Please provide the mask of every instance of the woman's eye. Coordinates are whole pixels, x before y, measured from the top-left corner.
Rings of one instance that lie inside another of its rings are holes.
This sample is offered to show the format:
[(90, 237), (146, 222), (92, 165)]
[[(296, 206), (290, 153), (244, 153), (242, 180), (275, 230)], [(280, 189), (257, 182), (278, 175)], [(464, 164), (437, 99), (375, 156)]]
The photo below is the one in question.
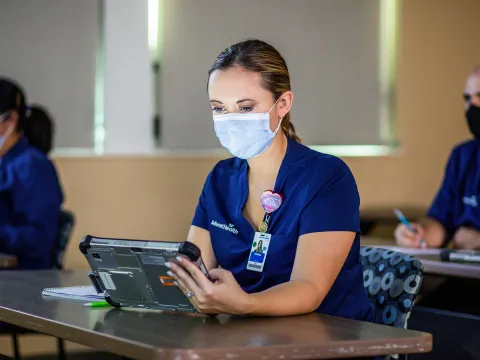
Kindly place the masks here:
[(254, 108), (251, 106), (244, 106), (246, 107), (241, 107), (240, 110), (240, 112), (245, 113), (251, 112), (250, 111)]
[(218, 113), (224, 112), (225, 109), (221, 107), (214, 107), (212, 108), (213, 112)]

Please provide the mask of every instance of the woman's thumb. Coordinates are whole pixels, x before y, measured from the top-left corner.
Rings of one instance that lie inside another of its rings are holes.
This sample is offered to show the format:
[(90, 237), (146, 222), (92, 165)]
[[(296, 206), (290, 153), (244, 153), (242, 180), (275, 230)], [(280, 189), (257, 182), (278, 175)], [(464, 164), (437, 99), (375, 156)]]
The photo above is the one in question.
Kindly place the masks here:
[(212, 280), (219, 280), (223, 281), (227, 275), (228, 273), (229, 272), (225, 270), (220, 268), (211, 269), (209, 273)]

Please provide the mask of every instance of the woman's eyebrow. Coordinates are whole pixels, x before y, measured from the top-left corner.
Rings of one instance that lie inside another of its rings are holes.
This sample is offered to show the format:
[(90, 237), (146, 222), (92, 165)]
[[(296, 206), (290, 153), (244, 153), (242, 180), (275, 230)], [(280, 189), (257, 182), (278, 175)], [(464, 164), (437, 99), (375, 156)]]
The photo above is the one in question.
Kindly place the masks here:
[(237, 104), (248, 101), (252, 101), (252, 102), (256, 100), (245, 98), (247, 99), (243, 99), (239, 100), (236, 102)]
[[(254, 102), (256, 100), (246, 98), (245, 99), (241, 99), (236, 102), (236, 104), (237, 104), (248, 101)], [(221, 101), (214, 99), (210, 99), (211, 104), (212, 103), (216, 103), (223, 104)]]

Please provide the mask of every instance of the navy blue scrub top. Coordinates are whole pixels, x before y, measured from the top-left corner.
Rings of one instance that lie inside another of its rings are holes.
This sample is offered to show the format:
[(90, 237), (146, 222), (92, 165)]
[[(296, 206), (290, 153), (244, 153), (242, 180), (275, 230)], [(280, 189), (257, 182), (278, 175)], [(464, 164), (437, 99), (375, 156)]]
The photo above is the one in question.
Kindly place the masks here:
[(480, 141), (476, 139), (457, 145), (452, 151), (446, 167), (443, 181), (428, 212), (428, 216), (435, 219), (440, 222), (448, 233), (454, 233), (460, 226), (472, 227), (480, 231)]
[(329, 292), (317, 310), (321, 313), (367, 321), (373, 321), (373, 309), (363, 284), (363, 271), (359, 256), (360, 241), (359, 236), (359, 195), (354, 178), (346, 164), (338, 158), (320, 153), (289, 139), (286, 153), (277, 177), (274, 191), (282, 194), (284, 200), (279, 210), (273, 213), (270, 220), (268, 232), (272, 235), (263, 272), (250, 271), (246, 269), (255, 230), (241, 212), (248, 198), (247, 167), (247, 161), (236, 158), (229, 159), (219, 162), (207, 177), (193, 220), (192, 225), (208, 230), (210, 234), (213, 250), (219, 265), (223, 268), (231, 271), (243, 290), (249, 293), (259, 292), (289, 281), (293, 267), (299, 237), (309, 233), (333, 231), (349, 231), (357, 233), (355, 240), (344, 265)]
[(22, 137), (1, 159), (0, 166), (0, 252), (16, 255), (18, 260), (18, 268), (25, 269), (44, 269), (51, 267), (51, 253), (57, 234), (58, 219), (63, 197), (55, 168), (47, 156), (28, 143), (26, 138)]

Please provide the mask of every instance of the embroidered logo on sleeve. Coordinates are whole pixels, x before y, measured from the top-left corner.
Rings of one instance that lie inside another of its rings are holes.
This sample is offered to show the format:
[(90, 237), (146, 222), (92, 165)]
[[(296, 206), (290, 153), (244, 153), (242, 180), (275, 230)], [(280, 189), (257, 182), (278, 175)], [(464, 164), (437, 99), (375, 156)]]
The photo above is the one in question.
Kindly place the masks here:
[(229, 225), (218, 223), (217, 221), (213, 220), (211, 222), (212, 227), (213, 226), (219, 228), (223, 230), (228, 231), (236, 235), (240, 232), (235, 228), (235, 225), (230, 223)]
[(463, 199), (463, 203), (466, 205), (473, 206), (471, 207), (476, 207), (478, 206), (478, 202), (476, 196), (474, 195), (470, 196), (464, 196)]

